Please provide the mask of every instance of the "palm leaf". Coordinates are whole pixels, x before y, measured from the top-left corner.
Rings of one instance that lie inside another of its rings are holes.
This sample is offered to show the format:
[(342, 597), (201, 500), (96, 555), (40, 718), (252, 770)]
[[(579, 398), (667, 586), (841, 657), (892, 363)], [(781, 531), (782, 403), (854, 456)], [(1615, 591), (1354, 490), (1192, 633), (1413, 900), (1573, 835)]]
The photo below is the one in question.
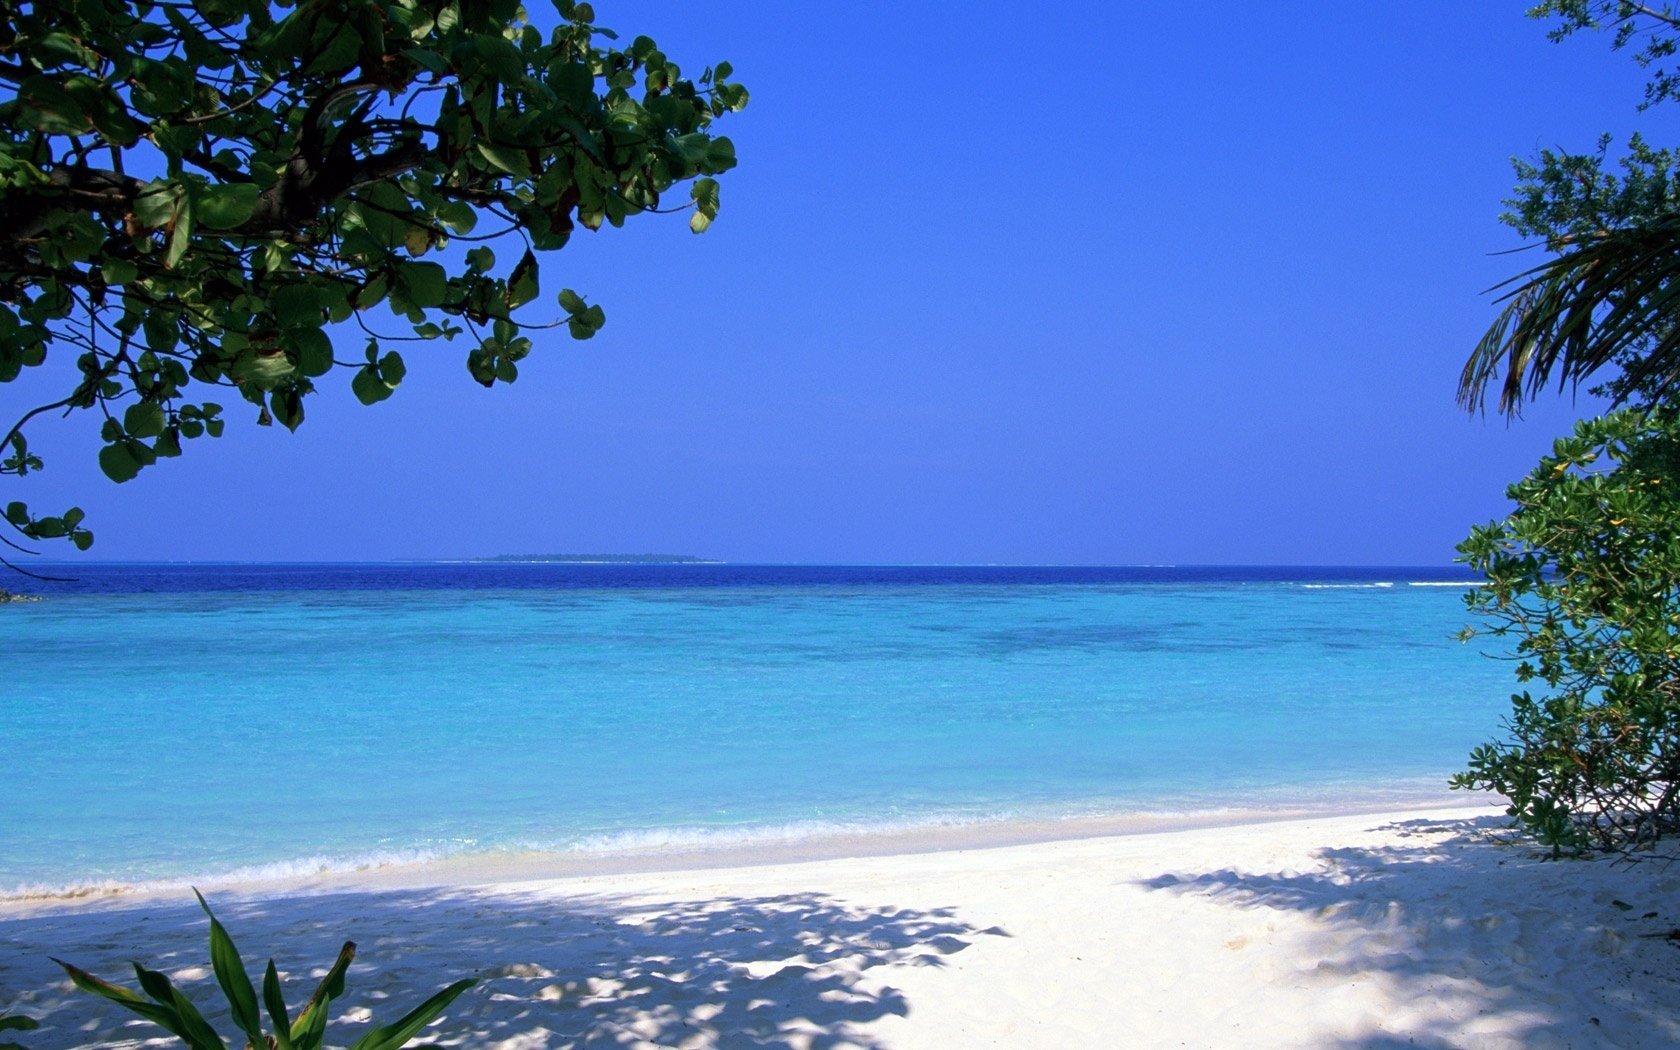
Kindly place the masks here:
[(1460, 375), (1459, 400), (1471, 410), (1484, 410), (1494, 387), (1498, 411), (1515, 414), (1524, 400), (1542, 392), (1555, 378), (1560, 388), (1573, 388), (1602, 368), (1622, 363), (1628, 388), (1646, 385), (1669, 390), (1680, 380), (1680, 223), (1680, 218), (1608, 232), (1567, 246), (1560, 255), (1501, 284), (1503, 308), (1476, 347)]

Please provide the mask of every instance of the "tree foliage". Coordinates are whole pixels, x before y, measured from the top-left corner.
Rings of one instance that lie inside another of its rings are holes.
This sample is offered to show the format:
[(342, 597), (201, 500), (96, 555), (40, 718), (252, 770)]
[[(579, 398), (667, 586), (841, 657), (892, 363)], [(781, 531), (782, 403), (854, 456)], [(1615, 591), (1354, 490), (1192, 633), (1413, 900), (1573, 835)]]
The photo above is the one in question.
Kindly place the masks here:
[[(1673, 150), (1654, 148), (1636, 134), (1620, 157), (1612, 159), (1606, 137), (1589, 153), (1544, 151), (1536, 161), (1515, 162), (1520, 183), (1503, 220), (1525, 237), (1535, 238), (1552, 257), (1503, 284), (1503, 308), (1462, 369), (1459, 391), (1460, 402), (1476, 411), (1491, 403), (1509, 414), (1552, 384), (1571, 389), (1600, 374), (1612, 377), (1597, 390), (1620, 403), (1651, 404), (1680, 395), (1680, 327), (1673, 321), (1680, 307), (1680, 159)], [(1671, 63), (1680, 40), (1680, 16), (1673, 8), (1619, 0), (1548, 0), (1533, 9), (1531, 15), (1555, 19), (1554, 40), (1589, 30), (1608, 32), (1614, 49), (1628, 48), (1649, 76), (1641, 109), (1680, 98), (1680, 74)]]
[(1466, 597), (1471, 611), (1487, 619), (1486, 634), (1515, 637), (1516, 677), (1546, 687), (1539, 696), (1527, 689), (1513, 696), (1508, 739), (1477, 748), (1454, 787), (1492, 790), (1506, 796), (1517, 822), (1554, 850), (1590, 847), (1622, 849), (1645, 846), (1680, 827), (1680, 415), (1671, 409), (1625, 410), (1580, 424), (1528, 475), (1507, 490), (1517, 509), (1506, 519), (1477, 528), (1458, 550), (1487, 579)]
[[(646, 36), (620, 46), (586, 3), (558, 0), (543, 29), (513, 0), (27, 0), (0, 6), (0, 384), (56, 364), (58, 396), (23, 412), (0, 437), (0, 475), (25, 475), (44, 466), (25, 440), (25, 424), (46, 413), (94, 410), (102, 426), (101, 469), (120, 483), (199, 438), (220, 436), (229, 413), (214, 387), (250, 404), (258, 424), (301, 425), (308, 395), (335, 373), (368, 405), (390, 397), (407, 371), (398, 344), (438, 340), (463, 346), (469, 375), (484, 386), (513, 381), (541, 331), (562, 327), (581, 340), (603, 327), (603, 309), (541, 274), (542, 265), (578, 231), (619, 225), (640, 212), (685, 210), (694, 233), (704, 231), (719, 211), (717, 176), (735, 165), (734, 145), (712, 125), (749, 99), (724, 62), (689, 77)], [(26, 539), (67, 538), (83, 549), (93, 541), (79, 510), (44, 517), (17, 500), (4, 506), (3, 520)], [(338, 325), (356, 332), (348, 353), (327, 334)]]

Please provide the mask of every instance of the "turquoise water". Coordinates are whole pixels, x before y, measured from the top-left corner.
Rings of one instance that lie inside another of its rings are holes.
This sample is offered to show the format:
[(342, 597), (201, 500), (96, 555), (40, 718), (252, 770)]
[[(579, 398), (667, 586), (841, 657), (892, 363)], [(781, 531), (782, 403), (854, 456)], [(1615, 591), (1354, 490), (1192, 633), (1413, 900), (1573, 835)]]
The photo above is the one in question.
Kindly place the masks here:
[(1366, 800), (1439, 789), (1472, 745), (1494, 734), (1507, 703), (1509, 668), (1450, 638), (1465, 623), (1460, 587), (1326, 570), (1157, 579), (1146, 573), (773, 570), (417, 566), (377, 569), (107, 568), (36, 603), (0, 607), (6, 790), (0, 806), (0, 890), (215, 876), (247, 868), (279, 873), (478, 851), (604, 852), (942, 824)]

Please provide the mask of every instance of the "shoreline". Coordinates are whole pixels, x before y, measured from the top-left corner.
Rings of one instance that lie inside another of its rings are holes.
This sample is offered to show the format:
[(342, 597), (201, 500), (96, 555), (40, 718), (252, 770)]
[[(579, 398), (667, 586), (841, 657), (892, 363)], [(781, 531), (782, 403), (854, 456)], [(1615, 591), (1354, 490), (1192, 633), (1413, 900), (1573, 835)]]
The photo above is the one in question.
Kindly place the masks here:
[[(925, 823), (788, 834), (776, 828), (739, 827), (737, 836), (690, 844), (599, 849), (543, 850), (510, 849), (466, 850), (403, 860), (400, 852), (365, 861), (329, 857), (235, 866), (224, 871), (133, 881), (79, 881), (47, 886), (18, 885), (0, 892), (0, 918), (170, 900), (196, 889), (243, 898), (256, 899), (364, 890), (456, 888), (499, 883), (683, 872), (948, 853), (1282, 823), (1305, 820), (1379, 816), (1419, 810), (1462, 811), (1467, 817), (1502, 813), (1503, 805), (1488, 796), (1440, 791), (1376, 791), (1364, 800), (1313, 805), (1294, 795), (1284, 804), (1144, 810), (1053, 818), (1016, 817), (945, 822), (937, 817)], [(275, 867), (309, 868), (315, 869), (271, 873)]]
[[(288, 999), (302, 1000), (344, 939), (361, 944), (345, 998), (336, 1003), (329, 1042), (347, 1043), (462, 975), (481, 980), (422, 1038), (448, 1045), (504, 1050), (605, 1045), (701, 1048), (838, 1046), (868, 1050), (932, 1050), (955, 1046), (1450, 1047), (1668, 1047), (1680, 1040), (1680, 866), (1598, 860), (1554, 862), (1502, 832), (1503, 816), (1459, 805), (891, 855), (409, 888), (361, 886), (266, 896), (211, 895), (249, 968), (275, 957)], [(70, 990), (49, 954), (122, 981), (132, 958), (160, 967), (203, 1007), (220, 1001), (207, 961), (206, 921), (189, 895), (105, 901), (107, 905), (0, 915), (0, 1010), (41, 1020), (36, 1046), (137, 1050), (148, 1035), (110, 1003)]]

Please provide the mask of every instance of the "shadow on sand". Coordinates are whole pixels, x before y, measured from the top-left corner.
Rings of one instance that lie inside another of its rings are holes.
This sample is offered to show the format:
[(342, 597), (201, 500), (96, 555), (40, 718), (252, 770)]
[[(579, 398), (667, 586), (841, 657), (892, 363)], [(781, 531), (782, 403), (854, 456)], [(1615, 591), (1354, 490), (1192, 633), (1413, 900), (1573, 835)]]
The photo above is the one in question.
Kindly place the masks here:
[(1413, 820), (1385, 826), (1417, 843), (1385, 848), (1322, 849), (1314, 870), (1257, 874), (1226, 869), (1190, 875), (1167, 873), (1141, 883), (1149, 889), (1204, 897), (1233, 907), (1297, 912), (1314, 920), (1298, 958), (1296, 980), (1324, 987), (1326, 999), (1359, 983), (1381, 981), (1395, 1009), (1334, 1046), (1372, 1050), (1498, 1046), (1547, 1047), (1635, 1047), (1680, 1045), (1680, 951), (1663, 936), (1680, 923), (1680, 867), (1661, 862), (1634, 864), (1610, 859), (1549, 861), (1541, 851), (1511, 841), (1503, 817), (1443, 821)]
[[(883, 1044), (859, 1026), (911, 1010), (903, 994), (873, 971), (882, 966), (939, 966), (983, 932), (955, 919), (949, 912), (857, 907), (819, 894), (672, 902), (511, 892), (481, 893), (469, 889), (340, 894), (224, 904), (217, 906), (253, 974), (271, 954), (281, 967), (288, 1000), (301, 1004), (344, 938), (358, 941), (358, 954), (328, 1042), (348, 1045), (374, 1022), (389, 1023), (445, 982), (469, 974), (482, 978), (427, 1035), (442, 1045), (515, 1048), (616, 1046), (880, 1049)], [(133, 975), (126, 961), (137, 957), (172, 975), (227, 1034), (233, 1025), (207, 1007), (222, 1000), (207, 966), (206, 925), (196, 907), (83, 913), (0, 922), (0, 1005), (42, 1020), (31, 1047), (134, 1046), (159, 1030), (126, 1023), (118, 1007), (72, 992), (46, 958), (49, 952), (119, 982)]]

